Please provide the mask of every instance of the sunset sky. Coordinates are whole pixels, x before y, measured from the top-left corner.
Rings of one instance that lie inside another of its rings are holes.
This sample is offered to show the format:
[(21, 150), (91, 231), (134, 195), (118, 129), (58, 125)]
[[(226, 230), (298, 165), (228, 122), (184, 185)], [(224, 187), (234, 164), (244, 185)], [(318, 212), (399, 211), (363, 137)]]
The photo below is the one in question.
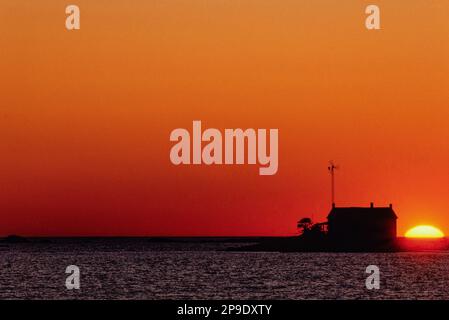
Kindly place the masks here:
[[(99, 1), (74, 0), (0, 1), (0, 235), (19, 234), (28, 236), (123, 235), (143, 236), (166, 235), (290, 235), (296, 232), (296, 220), (306, 216), (323, 221), (330, 210), (330, 179), (327, 169), (328, 160), (334, 160), (341, 167), (336, 173), (336, 204), (342, 206), (392, 205), (398, 216), (398, 235), (419, 224), (431, 224), (449, 235), (449, 0), (372, 1), (302, 0), (121, 0)], [(275, 176), (259, 176), (257, 166), (175, 166), (170, 161), (170, 132), (177, 127), (191, 129), (193, 120), (201, 120), (205, 128), (279, 128), (279, 170)], [(65, 27), (65, 6), (75, 4), (81, 8), (81, 31), (68, 31)], [(375, 3), (381, 8), (381, 30), (366, 30), (365, 25), (365, 6)]]

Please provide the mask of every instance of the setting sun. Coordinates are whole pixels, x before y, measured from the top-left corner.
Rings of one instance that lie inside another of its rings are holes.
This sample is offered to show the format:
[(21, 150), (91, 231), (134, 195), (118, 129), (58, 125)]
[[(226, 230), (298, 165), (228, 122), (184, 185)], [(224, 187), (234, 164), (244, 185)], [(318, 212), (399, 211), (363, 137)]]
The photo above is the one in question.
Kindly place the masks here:
[(410, 238), (440, 238), (444, 237), (444, 235), (442, 231), (435, 227), (428, 225), (420, 225), (410, 229), (406, 232), (405, 237)]

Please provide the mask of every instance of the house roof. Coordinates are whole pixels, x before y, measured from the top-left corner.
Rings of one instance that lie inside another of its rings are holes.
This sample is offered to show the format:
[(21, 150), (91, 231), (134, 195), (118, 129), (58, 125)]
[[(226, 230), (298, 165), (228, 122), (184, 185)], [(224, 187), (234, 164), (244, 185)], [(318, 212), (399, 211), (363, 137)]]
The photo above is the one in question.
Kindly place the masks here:
[(391, 206), (389, 207), (376, 207), (370, 206), (372, 207), (333, 207), (327, 217), (329, 219), (333, 219), (337, 217), (340, 218), (346, 219), (361, 218), (362, 216), (368, 218), (392, 218), (397, 219), (397, 216)]

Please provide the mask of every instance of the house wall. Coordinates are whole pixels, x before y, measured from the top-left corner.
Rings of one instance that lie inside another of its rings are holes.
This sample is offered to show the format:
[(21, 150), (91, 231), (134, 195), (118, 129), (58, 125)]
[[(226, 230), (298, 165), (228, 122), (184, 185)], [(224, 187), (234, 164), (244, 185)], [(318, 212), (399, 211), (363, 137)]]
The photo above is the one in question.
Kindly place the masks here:
[(396, 239), (396, 219), (383, 219), (379, 220), (378, 218), (372, 219), (367, 219), (365, 216), (364, 219), (329, 219), (329, 236), (332, 241), (346, 242), (365, 241), (365, 242), (388, 241)]

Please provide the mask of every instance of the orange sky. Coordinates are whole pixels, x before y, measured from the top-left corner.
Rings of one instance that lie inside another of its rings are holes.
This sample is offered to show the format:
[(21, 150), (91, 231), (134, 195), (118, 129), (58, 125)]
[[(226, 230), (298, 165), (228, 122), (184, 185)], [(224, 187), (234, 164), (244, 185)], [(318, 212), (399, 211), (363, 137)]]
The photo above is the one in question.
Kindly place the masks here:
[[(65, 30), (65, 0), (0, 1), (0, 234), (55, 235), (282, 235), (295, 233), (295, 221), (303, 215), (325, 220), (330, 204), (329, 176), (326, 170), (327, 161), (332, 159), (342, 167), (337, 173), (337, 205), (388, 205), (391, 201), (399, 217), (398, 232), (402, 234), (417, 223), (433, 224), (449, 234), (449, 3), (445, 0), (373, 1), (180, 0), (160, 1), (125, 0), (101, 1), (73, 0), (81, 8), (81, 31)], [(201, 120), (206, 128), (279, 128), (279, 172), (274, 176), (259, 176), (257, 166), (173, 166), (169, 159), (170, 131), (180, 127), (191, 128), (192, 120)], [(382, 31), (368, 31), (364, 25), (366, 4), (380, 5)]]

